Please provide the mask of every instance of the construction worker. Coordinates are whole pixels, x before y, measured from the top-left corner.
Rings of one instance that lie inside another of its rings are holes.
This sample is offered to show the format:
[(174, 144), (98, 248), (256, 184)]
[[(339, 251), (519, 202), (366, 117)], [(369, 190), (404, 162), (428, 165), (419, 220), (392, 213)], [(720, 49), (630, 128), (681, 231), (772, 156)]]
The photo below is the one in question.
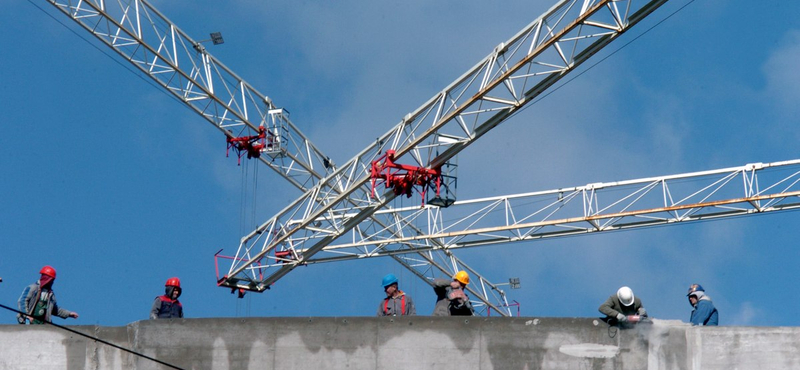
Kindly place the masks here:
[(180, 280), (176, 277), (172, 277), (167, 280), (165, 284), (165, 295), (158, 296), (153, 303), (150, 313), (150, 319), (177, 318), (183, 318), (183, 311), (182, 304), (178, 301), (178, 297), (181, 295), (182, 291), (180, 284)]
[(470, 316), (475, 313), (468, 297), (465, 293), (465, 289), (469, 282), (469, 275), (464, 271), (458, 271), (453, 277), (451, 281), (444, 279), (434, 279), (434, 290), (437, 296), (437, 301), (434, 309), (433, 316)]
[(398, 288), (398, 280), (396, 276), (392, 274), (388, 274), (382, 278), (382, 285), (386, 294), (386, 296), (381, 302), (378, 308), (377, 316), (388, 316), (411, 315), (416, 315), (416, 312), (413, 300)]
[(606, 315), (605, 321), (611, 325), (615, 325), (628, 326), (637, 322), (648, 316), (642, 304), (641, 300), (633, 294), (631, 288), (624, 286), (619, 288), (616, 294), (611, 296), (599, 307), (599, 311)]
[(706, 295), (702, 286), (698, 284), (692, 284), (689, 288), (687, 295), (690, 303), (693, 307), (690, 317), (690, 321), (693, 326), (718, 326), (718, 313), (710, 298)]
[(50, 266), (44, 266), (40, 271), (40, 279), (35, 283), (30, 285), (24, 289), (18, 301), (18, 305), (19, 311), (27, 313), (26, 315), (18, 314), (18, 322), (21, 324), (42, 324), (51, 322), (51, 316), (55, 315), (62, 318), (78, 318), (79, 315), (75, 312), (60, 308), (57, 304), (54, 293), (52, 289), (56, 276), (56, 270)]

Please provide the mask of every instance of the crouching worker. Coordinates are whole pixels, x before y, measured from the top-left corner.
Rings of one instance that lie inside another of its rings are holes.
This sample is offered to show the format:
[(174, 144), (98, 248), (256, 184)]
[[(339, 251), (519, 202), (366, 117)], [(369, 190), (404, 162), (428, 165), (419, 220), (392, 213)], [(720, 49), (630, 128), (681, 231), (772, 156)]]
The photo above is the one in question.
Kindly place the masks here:
[(176, 277), (168, 279), (165, 285), (165, 295), (156, 297), (150, 312), (150, 319), (177, 318), (183, 318), (183, 312), (182, 305), (178, 300), (178, 298), (182, 292), (180, 285), (180, 280)]
[(40, 279), (35, 283), (30, 285), (24, 289), (19, 299), (18, 304), (19, 311), (26, 312), (27, 315), (18, 314), (18, 322), (21, 324), (42, 324), (51, 322), (52, 314), (62, 318), (78, 318), (78, 314), (59, 307), (56, 301), (54, 293), (52, 290), (56, 276), (56, 270), (50, 266), (44, 266), (40, 271)]
[(617, 325), (625, 327), (629, 327), (647, 317), (647, 313), (642, 304), (641, 300), (633, 294), (632, 290), (628, 286), (624, 286), (619, 289), (615, 295), (611, 295), (599, 308), (600, 312), (606, 315), (605, 320), (609, 325)]
[(412, 315), (416, 315), (415, 307), (411, 297), (406, 295), (403, 291), (399, 290), (398, 285), (398, 280), (396, 276), (392, 274), (387, 274), (382, 280), (382, 285), (386, 294), (386, 296), (381, 302), (378, 308), (377, 316), (391, 316)]

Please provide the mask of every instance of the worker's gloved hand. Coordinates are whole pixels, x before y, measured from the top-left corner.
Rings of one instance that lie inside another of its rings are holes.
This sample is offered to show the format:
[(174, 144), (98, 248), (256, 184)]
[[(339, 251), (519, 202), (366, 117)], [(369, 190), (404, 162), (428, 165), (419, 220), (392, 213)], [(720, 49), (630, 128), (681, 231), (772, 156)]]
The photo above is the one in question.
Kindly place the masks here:
[(645, 308), (644, 309), (643, 307), (638, 309), (637, 314), (640, 316), (646, 317), (647, 315)]
[(620, 313), (619, 313), (616, 315), (617, 321), (621, 322), (625, 322), (627, 321), (627, 317), (624, 315)]

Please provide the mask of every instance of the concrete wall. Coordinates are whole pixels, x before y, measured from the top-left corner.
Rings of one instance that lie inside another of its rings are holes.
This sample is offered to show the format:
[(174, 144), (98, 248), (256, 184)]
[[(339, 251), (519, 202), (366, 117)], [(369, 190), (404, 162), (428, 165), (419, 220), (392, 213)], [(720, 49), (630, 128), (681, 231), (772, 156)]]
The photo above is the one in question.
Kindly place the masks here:
[[(620, 330), (595, 319), (539, 318), (426, 317), (402, 318), (347, 317), (343, 318), (291, 318), (191, 319), (135, 322), (125, 327), (76, 326), (71, 328), (185, 369), (420, 369), (443, 368), (470, 369), (711, 369), (800, 369), (800, 328), (761, 328), (741, 327), (693, 328), (680, 322), (657, 321), (628, 330)], [(0, 369), (167, 369), (152, 361), (50, 326), (1, 325), (0, 330)]]

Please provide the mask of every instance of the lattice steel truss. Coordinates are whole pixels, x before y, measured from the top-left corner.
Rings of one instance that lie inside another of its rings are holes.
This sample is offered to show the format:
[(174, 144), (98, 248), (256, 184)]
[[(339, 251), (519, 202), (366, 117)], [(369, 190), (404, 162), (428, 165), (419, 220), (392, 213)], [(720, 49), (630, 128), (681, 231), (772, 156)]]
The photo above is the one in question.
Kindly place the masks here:
[[(406, 223), (420, 225), (425, 235), (378, 239), (387, 234), (380, 231), (366, 238), (354, 231), (325, 247), (313, 257), (304, 260), (307, 264), (410, 253), (408, 249), (392, 247), (396, 245), (413, 245), (414, 251), (428, 251), (443, 248), (450, 250), (496, 244), (627, 229), (789, 210), (800, 208), (800, 159), (782, 162), (748, 164), (739, 167), (607, 183), (597, 183), (576, 187), (456, 202), (447, 209), (429, 206), (377, 211)], [(350, 214), (358, 213), (359, 209), (353, 209)], [(302, 255), (306, 250), (296, 250)]]

